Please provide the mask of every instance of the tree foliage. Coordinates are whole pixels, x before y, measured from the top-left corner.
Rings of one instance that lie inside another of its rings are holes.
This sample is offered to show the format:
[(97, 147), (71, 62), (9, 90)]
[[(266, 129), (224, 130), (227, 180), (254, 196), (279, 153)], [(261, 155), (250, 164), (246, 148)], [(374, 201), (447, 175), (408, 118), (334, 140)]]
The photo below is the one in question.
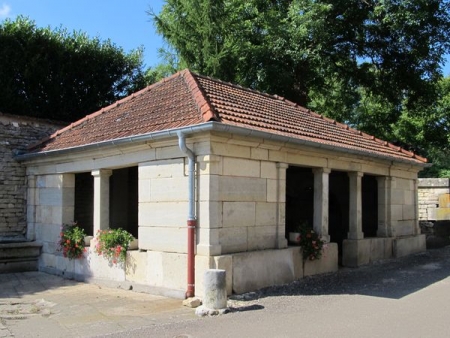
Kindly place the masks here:
[(362, 86), (374, 94), (381, 95), (391, 103), (398, 104), (406, 93), (409, 102), (422, 98), (429, 86), (440, 76), (440, 65), (443, 55), (448, 48), (450, 22), (447, 1), (431, 0), (384, 1), (376, 0), (277, 0), (167, 0), (159, 16), (153, 16), (158, 31), (178, 55), (181, 68), (188, 67), (198, 72), (228, 81), (237, 82), (257, 89), (285, 95), (289, 99), (302, 104), (309, 104), (311, 91), (324, 92), (332, 83), (332, 79), (336, 78), (348, 85)]
[(414, 149), (424, 155), (433, 154), (430, 147), (448, 145), (449, 139), (435, 133), (448, 118), (444, 93), (446, 80), (439, 82), (442, 76), (441, 67), (444, 55), (450, 51), (450, 0), (444, 0), (210, 0), (167, 0), (160, 14), (151, 13), (156, 27), (169, 46), (166, 54), (178, 62), (176, 69), (188, 67), (197, 72), (259, 90), (279, 95), (376, 136), (405, 145), (412, 144)]
[(0, 97), (0, 112), (14, 114), (54, 119), (64, 121), (74, 121), (141, 88), (145, 85), (142, 67), (142, 50), (138, 49), (127, 54), (109, 40), (102, 41), (98, 38), (89, 38), (85, 33), (77, 32), (70, 33), (63, 29), (38, 28), (33, 20), (19, 16), (15, 21), (6, 20), (0, 24)]

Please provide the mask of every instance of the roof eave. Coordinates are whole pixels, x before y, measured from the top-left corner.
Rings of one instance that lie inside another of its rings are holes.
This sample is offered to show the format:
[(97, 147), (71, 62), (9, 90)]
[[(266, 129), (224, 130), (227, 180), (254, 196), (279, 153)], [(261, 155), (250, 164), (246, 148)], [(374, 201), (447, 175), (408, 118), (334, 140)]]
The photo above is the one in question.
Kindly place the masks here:
[(404, 159), (386, 155), (373, 153), (362, 150), (345, 148), (291, 137), (253, 129), (224, 124), (219, 122), (211, 121), (195, 125), (166, 130), (111, 140), (91, 144), (61, 149), (18, 155), (14, 158), (19, 162), (27, 161), (50, 156), (64, 155), (69, 153), (87, 151), (109, 146), (119, 146), (134, 143), (159, 140), (172, 137), (177, 137), (178, 133), (189, 134), (193, 134), (210, 131), (225, 132), (240, 135), (246, 137), (255, 137), (278, 142), (297, 145), (304, 145), (315, 148), (323, 149), (356, 155), (369, 157), (413, 165), (425, 168), (431, 166), (431, 163), (423, 163), (413, 159)]

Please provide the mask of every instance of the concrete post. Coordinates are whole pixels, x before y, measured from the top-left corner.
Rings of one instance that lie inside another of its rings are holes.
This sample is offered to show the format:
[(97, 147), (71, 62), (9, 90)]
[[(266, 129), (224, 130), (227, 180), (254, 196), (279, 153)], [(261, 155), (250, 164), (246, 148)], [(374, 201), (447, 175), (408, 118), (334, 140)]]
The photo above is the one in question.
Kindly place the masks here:
[(314, 180), (314, 202), (313, 225), (314, 231), (319, 234), (322, 239), (327, 242), (330, 242), (329, 229), (329, 175), (331, 171), (329, 168), (313, 168)]
[(350, 199), (349, 208), (349, 228), (348, 239), (353, 239), (355, 240), (364, 238), (364, 235), (362, 231), (362, 184), (362, 180), (363, 172), (348, 172), (349, 180)]
[(204, 308), (214, 310), (218, 310), (225, 309), (227, 306), (226, 276), (226, 271), (218, 269), (210, 269), (205, 271), (204, 276), (204, 291), (203, 304)]
[(112, 174), (112, 170), (95, 170), (91, 172), (94, 177), (94, 213), (93, 217), (94, 231), (94, 237), (99, 230), (107, 229), (109, 226), (109, 178)]

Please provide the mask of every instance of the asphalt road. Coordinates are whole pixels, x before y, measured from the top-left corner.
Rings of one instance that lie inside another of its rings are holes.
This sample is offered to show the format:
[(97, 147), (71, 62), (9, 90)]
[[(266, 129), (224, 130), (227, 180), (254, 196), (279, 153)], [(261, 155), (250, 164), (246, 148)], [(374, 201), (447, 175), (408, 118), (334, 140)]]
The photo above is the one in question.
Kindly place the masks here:
[(104, 336), (105, 337), (171, 337), (183, 338), (192, 337), (300, 337), (450, 337), (450, 246), (395, 260), (391, 260), (355, 269), (341, 269), (338, 273), (307, 278), (281, 287), (274, 287), (237, 297), (230, 301), (231, 313), (222, 316), (201, 318), (186, 318), (173, 322), (148, 326)]

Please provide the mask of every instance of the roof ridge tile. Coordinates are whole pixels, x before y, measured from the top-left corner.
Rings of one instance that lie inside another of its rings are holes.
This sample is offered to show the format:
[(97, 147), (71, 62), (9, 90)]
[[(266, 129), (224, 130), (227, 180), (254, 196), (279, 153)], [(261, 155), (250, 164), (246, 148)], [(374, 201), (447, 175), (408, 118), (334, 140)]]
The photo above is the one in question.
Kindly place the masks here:
[(236, 84), (218, 79), (213, 78), (209, 76), (201, 75), (193, 73), (197, 76), (196, 77), (207, 79), (214, 82), (227, 85), (232, 87), (233, 88), (237, 88), (245, 91), (250, 92), (257, 94), (274, 99), (278, 99), (278, 96), (275, 94), (269, 94), (264, 92), (249, 88)]
[(210, 103), (206, 94), (202, 89), (196, 78), (198, 75), (192, 72), (188, 69), (182, 70), (182, 76), (191, 94), (203, 121), (206, 122), (213, 120), (220, 121), (220, 117), (213, 107), (214, 106)]

